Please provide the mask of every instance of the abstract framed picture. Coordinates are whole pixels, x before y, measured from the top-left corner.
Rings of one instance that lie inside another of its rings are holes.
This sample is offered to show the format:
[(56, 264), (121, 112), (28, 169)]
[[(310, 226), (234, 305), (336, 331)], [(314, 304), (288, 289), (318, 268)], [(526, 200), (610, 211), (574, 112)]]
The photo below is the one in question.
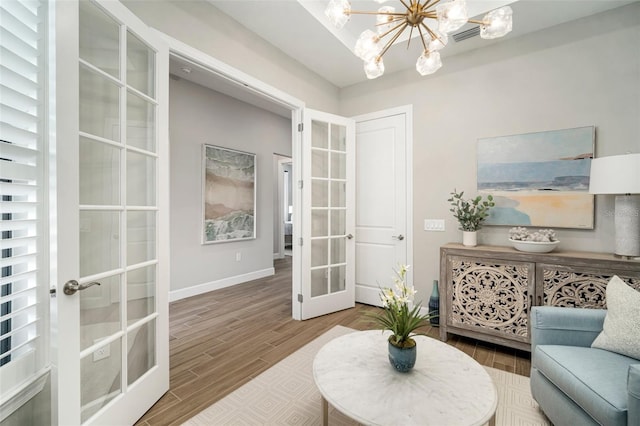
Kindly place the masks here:
[(496, 205), (491, 211), (485, 223), (489, 225), (497, 225), (594, 229), (594, 196), (588, 193), (591, 161), (594, 152), (595, 138), (595, 126), (576, 128), (479, 139), (477, 147), (477, 188), (480, 193), (493, 195)]
[(255, 154), (204, 144), (203, 152), (203, 244), (237, 241), (256, 238), (256, 158)]

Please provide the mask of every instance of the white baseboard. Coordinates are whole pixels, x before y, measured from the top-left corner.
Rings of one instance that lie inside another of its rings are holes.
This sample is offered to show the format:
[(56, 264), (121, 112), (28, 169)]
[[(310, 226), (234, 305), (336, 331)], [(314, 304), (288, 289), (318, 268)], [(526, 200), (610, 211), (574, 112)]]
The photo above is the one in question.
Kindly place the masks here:
[(282, 259), (286, 256), (282, 253), (273, 253), (273, 258), (276, 259)]
[(275, 269), (273, 267), (255, 271), (240, 275), (230, 277), (219, 280), (201, 284), (182, 289), (171, 291), (169, 293), (169, 302), (171, 302), (198, 295), (212, 291), (224, 288), (273, 275), (275, 274)]

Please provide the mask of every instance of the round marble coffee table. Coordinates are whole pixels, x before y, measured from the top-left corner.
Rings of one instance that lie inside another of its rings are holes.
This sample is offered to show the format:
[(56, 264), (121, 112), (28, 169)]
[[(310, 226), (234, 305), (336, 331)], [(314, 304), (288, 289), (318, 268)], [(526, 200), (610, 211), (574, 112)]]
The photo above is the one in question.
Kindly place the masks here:
[(323, 424), (327, 425), (328, 403), (347, 416), (361, 423), (369, 425), (482, 425), (488, 422), (493, 423), (498, 399), (496, 389), (486, 370), (468, 355), (438, 340), (423, 336), (415, 336), (418, 347), (415, 367), (408, 373), (397, 372), (388, 361), (387, 338), (390, 334), (374, 330), (356, 332), (341, 336), (331, 341), (321, 348), (314, 359), (313, 372), (315, 382), (323, 398)]

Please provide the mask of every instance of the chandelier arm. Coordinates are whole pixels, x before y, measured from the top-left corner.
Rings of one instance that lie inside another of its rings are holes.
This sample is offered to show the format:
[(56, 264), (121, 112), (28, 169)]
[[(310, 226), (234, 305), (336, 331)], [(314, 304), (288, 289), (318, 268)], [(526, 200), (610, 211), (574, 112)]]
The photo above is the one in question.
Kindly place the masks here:
[(481, 25), (489, 25), (489, 22), (485, 21), (469, 19), (467, 22)]
[(440, 1), (441, 0), (435, 0), (432, 4), (431, 0), (430, 0), (426, 2), (423, 7), (423, 10), (429, 8), (431, 8), (437, 5)]
[(426, 18), (433, 19), (437, 19), (437, 13), (432, 11), (428, 11), (424, 12), (419, 12), (418, 15)]
[(407, 45), (407, 50), (409, 49), (412, 36), (412, 33), (415, 27), (413, 26), (411, 26), (411, 27), (408, 40)]
[[(419, 24), (418, 29), (420, 36), (420, 38), (424, 48), (424, 53), (428, 52), (428, 50), (427, 45), (424, 39), (424, 35), (422, 31), (421, 27)], [(428, 28), (425, 24), (421, 23), (421, 25), (428, 29)]]
[[(406, 28), (406, 25), (409, 25), (404, 21), (382, 34), (377, 36), (378, 40), (380, 40), (399, 28), (404, 25)], [(399, 31), (401, 32), (405, 29), (403, 28)]]
[[(399, 0), (405, 7), (407, 10), (411, 10), (411, 6), (407, 5), (404, 0)], [(413, 2), (410, 3), (413, 4)]]
[(438, 37), (426, 24), (422, 23), (421, 24), (427, 31), (433, 40), (437, 39), (441, 41), (442, 43), (441, 37)]
[(345, 14), (352, 14), (373, 15), (381, 15), (400, 16), (406, 16), (406, 13), (396, 12), (388, 12), (368, 11), (364, 11), (352, 10)]
[(403, 22), (406, 20), (402, 17), (395, 17), (388, 22), (384, 22), (375, 24), (376, 28), (377, 27), (390, 24), (401, 21)]
[(409, 24), (408, 23), (404, 23), (402, 27), (403, 28), (398, 29), (397, 33), (390, 39), (384, 47), (381, 52), (377, 57), (379, 59), (383, 58), (382, 57), (399, 36), (400, 36)]

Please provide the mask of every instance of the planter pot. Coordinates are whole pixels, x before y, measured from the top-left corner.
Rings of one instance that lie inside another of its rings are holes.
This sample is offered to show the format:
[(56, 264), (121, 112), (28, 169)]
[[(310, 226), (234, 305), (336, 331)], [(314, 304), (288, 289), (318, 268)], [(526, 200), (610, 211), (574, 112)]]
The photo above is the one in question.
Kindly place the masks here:
[(414, 346), (406, 348), (396, 347), (389, 340), (388, 345), (388, 350), (389, 354), (388, 357), (391, 364), (397, 371), (405, 373), (410, 371), (414, 366), (416, 361), (417, 349), (417, 344), (414, 344)]
[(464, 246), (475, 247), (477, 244), (477, 231), (463, 231), (463, 244)]

